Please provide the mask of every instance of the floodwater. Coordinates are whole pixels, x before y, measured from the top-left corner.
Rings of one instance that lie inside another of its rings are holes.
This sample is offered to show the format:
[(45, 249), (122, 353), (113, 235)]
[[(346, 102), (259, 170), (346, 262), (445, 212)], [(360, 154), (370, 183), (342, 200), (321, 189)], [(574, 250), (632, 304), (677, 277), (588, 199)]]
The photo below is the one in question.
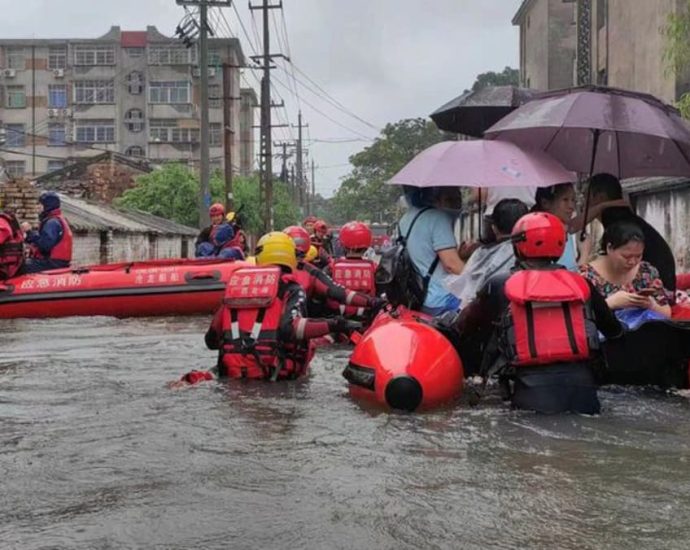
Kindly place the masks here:
[(641, 390), (613, 389), (601, 392), (605, 413), (599, 417), (564, 416), (548, 417), (507, 410), (495, 396), (472, 408), (463, 403), (451, 409), (423, 414), (389, 414), (365, 408), (349, 399), (341, 372), (349, 354), (345, 347), (319, 352), (308, 380), (290, 383), (210, 383), (173, 392), (165, 384), (191, 368), (211, 366), (215, 356), (202, 345), (208, 319), (92, 319), (0, 321), (0, 549), (210, 548), (257, 549), (288, 548), (343, 549), (499, 548), (595, 549), (688, 548), (690, 535), (690, 404), (685, 397)]

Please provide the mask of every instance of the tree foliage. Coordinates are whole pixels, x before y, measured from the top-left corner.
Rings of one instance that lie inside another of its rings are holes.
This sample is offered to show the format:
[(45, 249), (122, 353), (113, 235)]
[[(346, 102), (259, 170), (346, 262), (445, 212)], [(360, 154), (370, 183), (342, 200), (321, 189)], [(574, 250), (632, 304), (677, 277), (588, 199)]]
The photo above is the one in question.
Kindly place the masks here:
[[(195, 227), (199, 225), (199, 211), (198, 207), (199, 187), (198, 177), (187, 167), (181, 164), (167, 164), (163, 168), (137, 178), (137, 186), (125, 192), (116, 202), (120, 205), (141, 210), (189, 226)], [(263, 211), (257, 177), (248, 178), (236, 177), (233, 181), (235, 209), (241, 208), (245, 227), (250, 233), (257, 235), (263, 231)], [(292, 201), (285, 183), (275, 181), (273, 187), (274, 221), (275, 227), (281, 228), (295, 223), (299, 217), (299, 211)], [(211, 178), (210, 189), (213, 202), (223, 202), (224, 190), (224, 181), (221, 173), (217, 172)]]
[(490, 86), (505, 86), (510, 85), (519, 86), (519, 70), (506, 66), (502, 72), (489, 71), (478, 75), (471, 89), (471, 91), (475, 92)]
[[(661, 29), (665, 39), (663, 58), (666, 73), (678, 75), (685, 71), (690, 64), (690, 0), (686, 0), (678, 11), (670, 13), (667, 17), (666, 25)], [(676, 104), (684, 118), (690, 119), (690, 93), (684, 93)]]
[(333, 218), (326, 218), (333, 223), (341, 223), (356, 219), (377, 222), (390, 222), (397, 218), (398, 212), (398, 199), (401, 193), (399, 187), (385, 184), (389, 179), (417, 154), (428, 147), (443, 140), (448, 139), (448, 135), (441, 131), (430, 121), (420, 118), (403, 120), (386, 126), (374, 143), (349, 158), (353, 168), (349, 175), (345, 177), (334, 197), (329, 202), (329, 208)]

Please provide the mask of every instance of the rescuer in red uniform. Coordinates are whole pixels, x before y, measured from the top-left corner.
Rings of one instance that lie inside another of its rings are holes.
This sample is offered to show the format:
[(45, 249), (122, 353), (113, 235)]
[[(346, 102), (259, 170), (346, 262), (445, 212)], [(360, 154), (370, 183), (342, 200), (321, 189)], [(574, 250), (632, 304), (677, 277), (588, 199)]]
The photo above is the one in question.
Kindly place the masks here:
[(488, 282), (498, 290), (505, 281), (503, 292), (507, 306), (495, 334), (494, 347), (490, 344), (483, 365), (496, 368), (509, 387), (509, 395), (515, 407), (547, 413), (573, 412), (587, 414), (599, 414), (600, 410), (593, 364), (599, 348), (598, 328), (608, 339), (622, 336), (623, 328), (606, 304), (602, 296), (579, 274), (568, 271), (556, 263), (563, 253), (566, 241), (565, 231), (560, 220), (551, 214), (540, 212), (528, 214), (519, 219), (511, 232), (519, 269), (506, 279)]
[(14, 214), (7, 212), (0, 212), (0, 282), (17, 275), (22, 268), (24, 261), (24, 234)]
[(314, 352), (311, 340), (332, 333), (343, 333), (361, 328), (361, 324), (340, 318), (324, 319), (309, 319), (306, 312), (306, 294), (293, 275), (297, 265), (294, 241), (284, 233), (272, 232), (259, 239), (256, 251), (257, 267), (242, 267), (235, 272), (228, 283), (223, 305), (216, 313), (205, 337), (207, 348), (219, 350), (218, 366), (212, 371), (192, 371), (182, 378), (181, 383), (193, 383), (214, 378), (217, 374), (222, 377), (277, 380), (297, 378), (306, 372)]
[(22, 273), (32, 273), (59, 268), (69, 267), (72, 259), (73, 237), (69, 224), (63, 216), (61, 210), (61, 204), (59, 196), (54, 191), (48, 191), (41, 194), (39, 201), (43, 207), (43, 211), (39, 215), (39, 230), (28, 230), (26, 236), (26, 243), (30, 245), (30, 257), (25, 263)]

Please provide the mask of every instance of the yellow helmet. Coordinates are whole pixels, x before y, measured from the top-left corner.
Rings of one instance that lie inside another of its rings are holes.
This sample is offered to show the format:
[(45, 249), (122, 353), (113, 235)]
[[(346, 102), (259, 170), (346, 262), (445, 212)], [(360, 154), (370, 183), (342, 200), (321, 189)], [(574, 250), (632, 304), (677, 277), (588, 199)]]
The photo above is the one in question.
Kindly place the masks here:
[(311, 245), (306, 255), (305, 256), (305, 261), (310, 262), (317, 258), (318, 254), (318, 249), (313, 245)]
[(234, 211), (230, 211), (227, 215), (226, 217), (226, 221), (229, 223), (231, 223), (235, 220), (236, 214)]
[(279, 265), (288, 267), (293, 271), (297, 265), (296, 251), (294, 241), (287, 234), (280, 232), (271, 232), (261, 237), (256, 246), (256, 264), (260, 266), (267, 265)]

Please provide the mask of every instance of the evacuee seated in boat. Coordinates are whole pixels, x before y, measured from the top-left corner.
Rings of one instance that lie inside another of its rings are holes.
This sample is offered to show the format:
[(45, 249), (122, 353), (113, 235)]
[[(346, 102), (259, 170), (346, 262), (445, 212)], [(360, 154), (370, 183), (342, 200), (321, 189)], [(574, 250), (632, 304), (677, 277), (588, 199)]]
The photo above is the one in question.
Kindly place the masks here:
[(197, 257), (199, 257), (199, 248), (202, 243), (212, 243), (214, 233), (220, 225), (224, 223), (225, 211), (225, 207), (219, 203), (214, 203), (209, 209), (209, 214), (211, 225), (201, 230), (195, 242), (195, 249), (197, 252)]
[(216, 257), (225, 259), (244, 260), (244, 254), (242, 250), (231, 226), (227, 223), (222, 223), (216, 227), (212, 233), (211, 241), (200, 243), (196, 251), (196, 257)]
[(619, 313), (619, 318), (624, 318), (620, 314), (623, 310), (636, 309), (648, 310), (652, 314), (650, 318), (669, 318), (671, 314), (670, 298), (671, 292), (665, 289), (657, 268), (648, 262), (642, 260), (645, 248), (645, 237), (641, 228), (633, 221), (620, 221), (610, 225), (605, 229), (601, 242), (600, 255), (594, 260), (581, 268), (581, 273), (604, 296), (609, 307)]
[(642, 218), (633, 212), (629, 204), (623, 197), (622, 187), (619, 180), (611, 174), (601, 173), (592, 177), (589, 190), (590, 196), (590, 207), (594, 216), (598, 218), (605, 228), (619, 221), (627, 221), (634, 222), (643, 232), (645, 246), (642, 259), (657, 268), (665, 288), (673, 293), (676, 289), (676, 268), (674, 256), (669, 245), (659, 232)]
[(498, 374), (514, 406), (544, 413), (572, 412), (596, 415), (600, 410), (593, 364), (598, 357), (599, 341), (597, 329), (610, 339), (623, 335), (623, 328), (602, 297), (590, 283), (577, 273), (571, 272), (556, 263), (562, 257), (567, 237), (562, 220), (548, 213), (530, 213), (519, 220), (513, 230), (512, 235), (519, 268), (505, 281), (504, 298), (508, 304), (486, 350), (481, 371), (486, 376)]
[(52, 269), (69, 267), (72, 259), (73, 237), (69, 224), (63, 216), (61, 210), (61, 204), (59, 196), (54, 191), (48, 191), (41, 194), (39, 201), (44, 209), (39, 215), (39, 230), (28, 229), (28, 223), (23, 226), (26, 230), (26, 242), (30, 248), (29, 256), (23, 268), (22, 273), (33, 273)]
[(13, 277), (19, 273), (24, 263), (24, 234), (14, 214), (4, 211), (0, 213), (0, 282)]
[(297, 265), (294, 241), (283, 232), (272, 232), (262, 237), (256, 246), (256, 267), (243, 267), (236, 271), (228, 284), (222, 307), (217, 311), (205, 338), (208, 348), (219, 350), (218, 365), (213, 371), (193, 371), (182, 378), (181, 383), (193, 383), (218, 377), (278, 380), (297, 378), (306, 373), (314, 352), (313, 339), (332, 333), (344, 333), (361, 328), (361, 324), (341, 318), (311, 319), (307, 317), (305, 292), (294, 276)]

